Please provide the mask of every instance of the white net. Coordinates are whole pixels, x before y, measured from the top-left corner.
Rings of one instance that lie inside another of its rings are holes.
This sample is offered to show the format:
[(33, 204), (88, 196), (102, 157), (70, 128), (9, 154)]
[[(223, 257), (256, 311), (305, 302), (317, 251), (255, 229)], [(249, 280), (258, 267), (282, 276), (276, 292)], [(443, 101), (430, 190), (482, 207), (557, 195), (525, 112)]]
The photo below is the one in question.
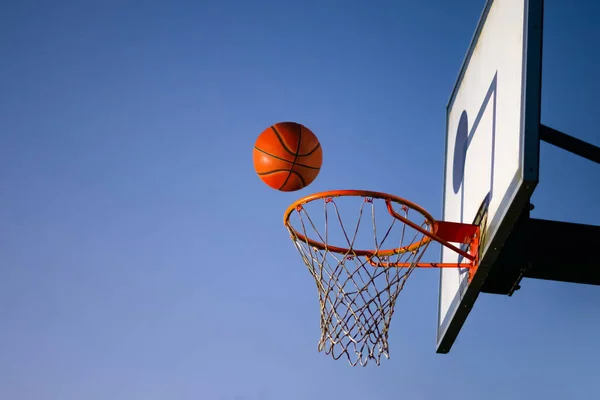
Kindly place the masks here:
[[(365, 366), (372, 359), (378, 366), (382, 355), (389, 359), (388, 334), (396, 300), (399, 293), (429, 244), (429, 239), (424, 234), (393, 217), (387, 210), (387, 204), (384, 198), (353, 196), (319, 198), (296, 207), (291, 215), (287, 226), (295, 245), (316, 282), (319, 295), (321, 337), (317, 348), (336, 359), (345, 355), (352, 366), (360, 365)], [(429, 232), (432, 221), (421, 213), (404, 204), (392, 204), (398, 214)]]

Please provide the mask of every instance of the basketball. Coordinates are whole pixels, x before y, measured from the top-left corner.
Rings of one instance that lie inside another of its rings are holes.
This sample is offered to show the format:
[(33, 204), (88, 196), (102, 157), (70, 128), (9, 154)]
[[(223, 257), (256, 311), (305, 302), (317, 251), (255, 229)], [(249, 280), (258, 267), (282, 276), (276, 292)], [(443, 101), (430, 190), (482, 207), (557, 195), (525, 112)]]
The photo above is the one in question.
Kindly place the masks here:
[(271, 126), (261, 133), (255, 143), (253, 154), (254, 168), (261, 180), (274, 189), (286, 192), (300, 190), (313, 182), (319, 173), (322, 163), (322, 150), (319, 140), (312, 131), (300, 124), (292, 122), (281, 122)]

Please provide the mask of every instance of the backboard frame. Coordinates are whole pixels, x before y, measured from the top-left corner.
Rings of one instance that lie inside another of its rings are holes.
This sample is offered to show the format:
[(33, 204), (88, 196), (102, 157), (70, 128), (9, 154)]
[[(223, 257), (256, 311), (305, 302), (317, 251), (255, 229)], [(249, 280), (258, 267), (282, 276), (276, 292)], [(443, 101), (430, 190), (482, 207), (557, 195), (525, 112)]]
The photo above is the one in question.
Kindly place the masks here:
[[(448, 154), (449, 115), (471, 59), (490, 11), (494, 3), (518, 3), (524, 7), (524, 17), (521, 97), (520, 132), (520, 167), (512, 183), (515, 189), (508, 198), (502, 200), (506, 205), (505, 212), (500, 215), (496, 230), (486, 242), (482, 243), (480, 263), (477, 271), (470, 284), (465, 288), (464, 293), (459, 293), (443, 321), (441, 297), (438, 309), (437, 353), (448, 353), (468, 316), (491, 270), (495, 268), (495, 262), (503, 246), (513, 231), (514, 225), (529, 206), (530, 199), (539, 179), (539, 153), (540, 139), (539, 134), (541, 107), (541, 89), (543, 24), (544, 0), (487, 0), (461, 67), (459, 75), (446, 108), (446, 137), (445, 150)], [(484, 203), (473, 224), (486, 219)], [(444, 161), (444, 194), (447, 189), (446, 185), (447, 161)], [(442, 220), (447, 220), (444, 201), (442, 207)], [(440, 270), (440, 295), (442, 290), (442, 276), (444, 272)], [(489, 93), (496, 90), (494, 77)]]

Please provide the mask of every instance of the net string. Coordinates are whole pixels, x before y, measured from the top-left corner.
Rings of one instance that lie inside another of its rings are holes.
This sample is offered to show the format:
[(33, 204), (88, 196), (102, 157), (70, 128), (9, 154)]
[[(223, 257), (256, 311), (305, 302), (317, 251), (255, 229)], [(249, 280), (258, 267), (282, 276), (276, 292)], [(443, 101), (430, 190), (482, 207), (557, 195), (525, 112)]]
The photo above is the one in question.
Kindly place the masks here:
[[(297, 237), (293, 228), (288, 227), (294, 243), (315, 281), (319, 294), (321, 335), (317, 349), (337, 359), (346, 356), (351, 366), (365, 365), (372, 359), (378, 366), (382, 356), (389, 359), (388, 333), (397, 297), (404, 287), (405, 283), (427, 247), (427, 244), (411, 252), (403, 252), (387, 257), (377, 255), (384, 248), (402, 248), (423, 239), (423, 234), (411, 229), (388, 214), (384, 199), (352, 197), (323, 199), (323, 230), (318, 228), (316, 218), (310, 217), (307, 205), (296, 208), (297, 231), (307, 238), (312, 238), (326, 245), (322, 250)], [(360, 201), (356, 225), (351, 229), (337, 203), (340, 199)], [(330, 251), (328, 244), (340, 239), (332, 237), (332, 224), (339, 225), (346, 250), (343, 254)], [(428, 223), (424, 216), (402, 204), (402, 215), (426, 229)], [(390, 221), (380, 240), (377, 231), (377, 205), (381, 206)], [(362, 221), (366, 214), (370, 216), (371, 243), (357, 243), (362, 227), (368, 224)], [(375, 260), (382, 262), (407, 263), (409, 267), (376, 267), (370, 263)], [(357, 248), (368, 248), (373, 250), (372, 259), (356, 253)], [(394, 227), (399, 225), (399, 232), (394, 232)], [(365, 212), (365, 208), (370, 208), (370, 212)], [(392, 244), (385, 243), (397, 240)]]

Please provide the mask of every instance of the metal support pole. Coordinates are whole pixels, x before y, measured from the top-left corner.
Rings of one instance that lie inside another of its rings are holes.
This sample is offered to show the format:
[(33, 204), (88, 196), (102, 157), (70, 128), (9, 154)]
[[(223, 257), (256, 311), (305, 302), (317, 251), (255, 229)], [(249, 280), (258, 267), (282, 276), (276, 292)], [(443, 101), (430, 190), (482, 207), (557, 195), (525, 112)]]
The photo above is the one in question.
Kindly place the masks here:
[(581, 140), (549, 127), (542, 124), (540, 124), (539, 134), (540, 140), (580, 156), (597, 163), (600, 163), (600, 147), (594, 145)]

